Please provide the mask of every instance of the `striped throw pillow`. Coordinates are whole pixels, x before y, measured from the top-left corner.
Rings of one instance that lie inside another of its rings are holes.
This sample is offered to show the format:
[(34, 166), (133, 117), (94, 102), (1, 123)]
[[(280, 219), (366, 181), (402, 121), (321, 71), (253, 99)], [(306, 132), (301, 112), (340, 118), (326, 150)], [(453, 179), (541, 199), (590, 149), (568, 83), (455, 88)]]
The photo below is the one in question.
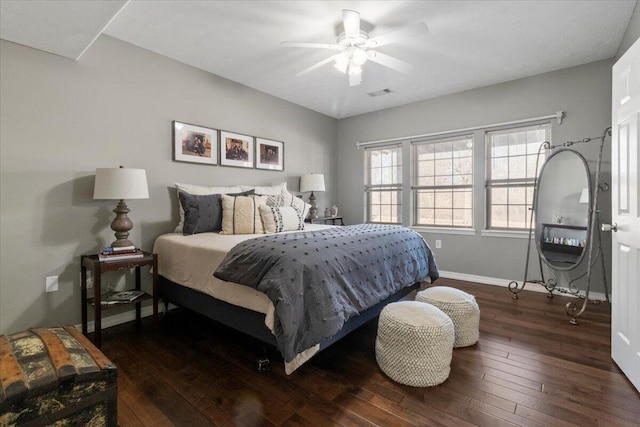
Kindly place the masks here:
[(222, 195), (222, 206), (223, 210), (222, 217), (222, 229), (221, 234), (263, 234), (265, 233), (260, 214), (259, 206), (266, 205), (267, 200), (267, 196), (234, 196)]

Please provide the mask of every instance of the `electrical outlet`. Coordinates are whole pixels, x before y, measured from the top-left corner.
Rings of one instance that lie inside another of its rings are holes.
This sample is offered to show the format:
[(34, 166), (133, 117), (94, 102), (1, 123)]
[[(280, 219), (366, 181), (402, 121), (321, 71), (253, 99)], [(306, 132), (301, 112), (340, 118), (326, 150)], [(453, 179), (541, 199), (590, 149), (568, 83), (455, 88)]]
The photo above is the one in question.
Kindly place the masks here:
[(442, 242), (441, 240), (437, 240), (435, 241), (436, 247), (436, 249), (441, 249), (442, 247)]
[(58, 291), (58, 276), (50, 276), (45, 278), (45, 291), (48, 292), (53, 292)]

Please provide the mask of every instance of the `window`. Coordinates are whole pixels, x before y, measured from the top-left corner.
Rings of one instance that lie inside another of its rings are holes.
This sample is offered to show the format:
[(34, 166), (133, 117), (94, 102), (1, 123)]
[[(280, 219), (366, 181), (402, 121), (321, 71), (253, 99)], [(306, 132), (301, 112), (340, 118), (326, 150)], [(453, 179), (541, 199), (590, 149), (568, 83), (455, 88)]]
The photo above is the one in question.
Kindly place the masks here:
[(413, 152), (414, 167), (413, 184), (414, 205), (415, 209), (414, 221), (415, 225), (453, 227), (473, 227), (473, 136), (469, 136), (414, 143)]
[(522, 127), (486, 133), (488, 166), (487, 170), (487, 229), (528, 229), (532, 213), (531, 208), (534, 194), (534, 184), (546, 156), (546, 150), (541, 150), (542, 154), (538, 162), (539, 151), (542, 142), (549, 141), (550, 133), (550, 124), (545, 124), (534, 126)]
[(402, 208), (402, 148), (400, 144), (391, 146), (369, 148), (365, 150), (366, 164), (365, 188), (367, 211), (367, 221), (373, 223), (385, 223), (400, 224), (402, 220), (401, 212)]

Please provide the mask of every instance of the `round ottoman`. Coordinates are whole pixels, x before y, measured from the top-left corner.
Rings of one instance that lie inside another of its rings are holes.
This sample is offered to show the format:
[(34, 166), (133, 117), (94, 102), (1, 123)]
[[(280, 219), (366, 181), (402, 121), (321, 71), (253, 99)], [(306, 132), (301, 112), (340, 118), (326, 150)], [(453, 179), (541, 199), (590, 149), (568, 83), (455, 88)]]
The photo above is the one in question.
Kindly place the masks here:
[(435, 286), (417, 293), (416, 301), (430, 304), (439, 308), (450, 317), (453, 322), (455, 331), (455, 336), (454, 347), (465, 347), (475, 344), (479, 338), (479, 323), (480, 311), (474, 296), (455, 288), (443, 286)]
[(437, 385), (445, 381), (449, 377), (454, 337), (454, 327), (450, 318), (438, 308), (430, 305), (414, 301), (404, 301), (389, 304), (382, 310), (379, 319), (375, 349), (377, 362), (383, 372), (395, 381), (402, 384), (420, 387)]

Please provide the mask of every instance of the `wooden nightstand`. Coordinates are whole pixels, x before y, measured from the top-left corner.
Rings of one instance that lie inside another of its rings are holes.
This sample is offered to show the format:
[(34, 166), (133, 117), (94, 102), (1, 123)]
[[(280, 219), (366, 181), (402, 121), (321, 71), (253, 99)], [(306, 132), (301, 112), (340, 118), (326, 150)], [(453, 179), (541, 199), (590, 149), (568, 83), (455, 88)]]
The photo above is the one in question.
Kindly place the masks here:
[[(87, 306), (92, 305), (94, 309), (94, 342), (97, 348), (101, 348), (101, 321), (102, 311), (117, 306), (135, 304), (137, 326), (140, 327), (141, 317), (141, 303), (146, 300), (153, 299), (153, 326), (157, 328), (158, 306), (157, 285), (158, 281), (157, 266), (157, 254), (144, 252), (143, 257), (134, 259), (115, 261), (100, 261), (97, 255), (81, 255), (81, 284), (82, 306), (82, 333), (88, 335), (88, 321)], [(125, 270), (135, 268), (135, 290), (141, 290), (141, 278), (140, 269), (144, 266), (152, 266), (152, 296), (146, 293), (130, 302), (120, 302), (113, 304), (104, 304), (109, 295), (101, 295), (101, 274), (107, 272)], [(94, 296), (90, 298), (87, 297), (87, 268), (92, 272)], [(106, 297), (104, 302), (102, 297)]]
[(329, 222), (334, 225), (336, 225), (336, 221), (340, 221), (340, 225), (344, 226), (343, 217), (341, 216), (336, 216), (334, 217), (320, 217), (313, 219), (307, 219), (306, 221), (312, 224), (318, 224), (320, 223), (325, 224), (329, 224)]

